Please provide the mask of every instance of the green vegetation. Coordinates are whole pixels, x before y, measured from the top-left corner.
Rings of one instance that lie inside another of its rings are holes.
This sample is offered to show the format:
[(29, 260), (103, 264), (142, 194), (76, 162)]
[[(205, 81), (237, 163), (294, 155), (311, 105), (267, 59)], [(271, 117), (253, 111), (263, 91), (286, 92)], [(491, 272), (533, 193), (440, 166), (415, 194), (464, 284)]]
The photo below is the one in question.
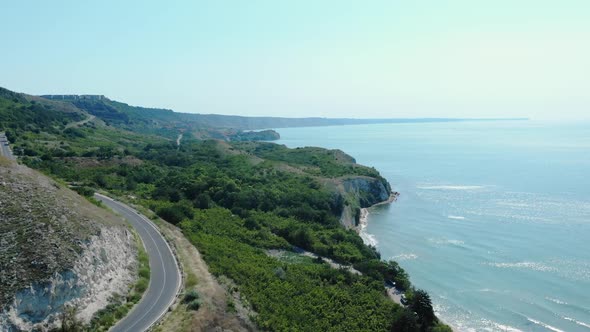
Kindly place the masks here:
[(290, 165), (300, 166), (304, 171), (313, 175), (317, 175), (331, 178), (344, 176), (357, 175), (373, 177), (382, 179), (377, 170), (356, 164), (354, 159), (343, 152), (339, 150), (328, 150), (321, 148), (309, 147), (289, 149), (284, 146), (271, 143), (237, 143), (233, 146), (267, 160), (284, 162)]
[(280, 137), (279, 133), (273, 130), (263, 130), (261, 131), (240, 131), (230, 136), (230, 141), (269, 141), (278, 140)]
[[(402, 309), (386, 298), (383, 294), (383, 283), (372, 278), (354, 275), (346, 271), (334, 269), (325, 264), (307, 263), (284, 263), (267, 255), (264, 248), (288, 248), (289, 244), (282, 238), (270, 232), (267, 227), (249, 229), (245, 220), (222, 207), (205, 210), (196, 210), (194, 219), (181, 222), (181, 227), (186, 235), (200, 250), (215, 275), (225, 275), (236, 282), (242, 295), (246, 297), (258, 314), (255, 319), (260, 328), (280, 331), (289, 330), (304, 330), (335, 331), (365, 329), (370, 330), (387, 330), (396, 312)], [(250, 217), (261, 225), (276, 218), (271, 214), (258, 213)]]
[(0, 132), (4, 130), (9, 141), (13, 143), (20, 141), (20, 134), (27, 132), (38, 135), (42, 133), (46, 135), (52, 135), (63, 131), (69, 122), (79, 121), (83, 119), (81, 112), (72, 112), (66, 111), (67, 107), (60, 108), (50, 103), (40, 103), (33, 100), (29, 101), (22, 95), (0, 88)]
[(186, 304), (188, 309), (191, 310), (196, 311), (200, 308), (201, 304), (200, 297), (196, 290), (192, 290), (188, 292), (183, 296), (182, 303)]
[[(88, 188), (100, 188), (118, 195), (133, 196), (136, 203), (154, 210), (160, 217), (180, 227), (185, 235), (199, 250), (214, 275), (230, 277), (257, 315), (253, 318), (261, 329), (277, 331), (398, 331), (429, 331), (439, 326), (430, 306), (401, 307), (387, 298), (384, 287), (385, 281), (392, 280), (424, 303), (431, 300), (412, 288), (407, 274), (397, 263), (381, 261), (379, 253), (373, 248), (365, 245), (355, 232), (341, 227), (340, 216), (346, 208), (375, 204), (377, 195), (367, 193), (371, 186), (357, 186), (355, 192), (343, 193), (350, 180), (370, 178), (389, 190), (389, 186), (376, 170), (356, 164), (353, 159), (342, 152), (316, 148), (292, 149), (270, 143), (203, 141), (186, 138), (179, 147), (171, 139), (176, 133), (147, 129), (152, 111), (132, 109), (127, 105), (117, 105), (99, 100), (85, 100), (76, 104), (112, 125), (107, 126), (92, 122), (81, 126), (36, 133), (24, 128), (17, 132), (19, 147), (30, 149), (21, 160), (28, 165), (76, 185), (81, 193), (88, 193)], [(320, 259), (287, 261), (268, 256), (268, 249), (292, 250), (302, 248), (345, 265), (351, 265), (363, 274), (354, 274), (344, 269), (334, 269)], [(96, 326), (106, 326), (124, 313), (126, 305), (107, 307), (96, 319)], [(138, 300), (147, 283), (141, 278), (126, 303)], [(198, 297), (189, 292), (185, 297), (188, 309), (197, 310), (200, 305)], [(154, 122), (166, 120), (155, 116)], [(232, 308), (232, 301), (228, 301), (228, 310)], [(140, 276), (147, 271), (140, 269)]]

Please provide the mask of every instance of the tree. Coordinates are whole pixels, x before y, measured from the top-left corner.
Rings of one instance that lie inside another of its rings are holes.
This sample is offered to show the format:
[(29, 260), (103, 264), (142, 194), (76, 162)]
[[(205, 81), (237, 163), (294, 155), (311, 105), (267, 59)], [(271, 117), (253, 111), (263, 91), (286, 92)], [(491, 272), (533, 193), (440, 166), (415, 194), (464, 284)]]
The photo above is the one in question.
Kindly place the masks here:
[(453, 330), (447, 325), (445, 325), (439, 322), (437, 325), (432, 328), (431, 332), (453, 332)]
[(419, 331), (417, 319), (414, 313), (407, 309), (401, 309), (394, 315), (394, 322), (391, 327), (390, 332), (417, 332)]
[(72, 306), (65, 306), (60, 316), (61, 324), (61, 332), (75, 332), (82, 331), (83, 326), (81, 322), (76, 317), (78, 311), (76, 307)]
[(96, 155), (98, 158), (99, 159), (110, 159), (114, 156), (115, 152), (113, 148), (109, 146), (101, 146), (96, 153)]
[(410, 309), (417, 313), (421, 328), (422, 331), (427, 331), (429, 327), (433, 325), (436, 319), (433, 309), (430, 297), (426, 291), (422, 290), (415, 290), (411, 299), (410, 305)]
[(178, 209), (172, 206), (167, 206), (165, 207), (159, 208), (157, 211), (158, 216), (159, 216), (163, 219), (173, 224), (177, 224), (182, 221), (185, 217), (185, 215)]

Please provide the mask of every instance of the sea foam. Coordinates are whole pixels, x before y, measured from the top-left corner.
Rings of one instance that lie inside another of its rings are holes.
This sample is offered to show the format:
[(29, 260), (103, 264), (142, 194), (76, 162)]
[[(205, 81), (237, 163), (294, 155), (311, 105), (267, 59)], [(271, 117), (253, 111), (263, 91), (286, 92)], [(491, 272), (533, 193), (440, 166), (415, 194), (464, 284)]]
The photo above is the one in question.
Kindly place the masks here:
[(563, 330), (559, 329), (555, 327), (542, 322), (531, 318), (530, 317), (526, 317), (528, 321), (538, 325), (555, 332), (566, 332)]
[(465, 217), (461, 216), (449, 215), (448, 217), (449, 219), (460, 220), (465, 220)]
[(564, 319), (572, 322), (578, 325), (588, 328), (590, 328), (590, 324), (576, 320), (572, 318), (568, 317), (561, 317)]
[(474, 190), (486, 188), (484, 186), (474, 185), (427, 185), (425, 186), (417, 186), (418, 189), (429, 190)]
[(409, 260), (413, 260), (418, 258), (418, 255), (411, 253), (403, 253), (405, 254), (401, 254), (394, 256), (391, 257), (392, 260), (401, 261)]

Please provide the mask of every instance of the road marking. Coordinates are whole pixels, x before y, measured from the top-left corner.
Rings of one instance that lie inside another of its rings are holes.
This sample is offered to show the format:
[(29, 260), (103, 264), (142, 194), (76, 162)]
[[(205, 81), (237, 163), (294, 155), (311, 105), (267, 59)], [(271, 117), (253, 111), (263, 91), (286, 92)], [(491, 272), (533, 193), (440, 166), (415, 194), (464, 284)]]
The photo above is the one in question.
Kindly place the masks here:
[[(130, 326), (129, 326), (128, 330), (130, 330), (136, 325), (144, 319), (147, 315), (154, 307), (157, 303), (157, 300), (161, 298), (164, 290), (164, 287), (162, 287), (156, 299), (149, 308), (139, 319), (137, 319), (135, 323)], [(157, 251), (160, 258), (160, 261), (163, 273), (163, 286), (164, 284), (165, 286), (167, 277), (165, 276), (167, 275), (162, 255), (160, 251), (156, 242), (148, 230), (147, 232), (155, 247)], [(152, 283), (152, 278), (150, 278), (150, 283), (148, 286), (148, 291)]]
[[(168, 243), (153, 222), (139, 212), (135, 213), (135, 210), (107, 196), (97, 193), (95, 194), (111, 202), (122, 210), (127, 217), (126, 219), (132, 220), (134, 217), (138, 217), (143, 223), (139, 222), (143, 231), (147, 232), (160, 258), (160, 261), (163, 273), (163, 283), (165, 286), (167, 279), (167, 275), (162, 254), (156, 241), (145, 224), (149, 225), (160, 237), (168, 249), (176, 267), (177, 277), (175, 296), (172, 297), (165, 310), (160, 313), (156, 320), (147, 327), (147, 331), (160, 320), (166, 313), (176, 298), (179, 292), (182, 278), (178, 263), (174, 254), (174, 253)], [(130, 329), (142, 321), (145, 316), (152, 311), (154, 307), (162, 296), (165, 287), (162, 287), (158, 295), (152, 305), (144, 314), (129, 327), (125, 330), (132, 330)], [(128, 317), (138, 307), (136, 305), (126, 317)], [(152, 285), (152, 278), (150, 278), (150, 283), (146, 292), (147, 293)], [(145, 297), (145, 292), (141, 301), (143, 301)], [(123, 321), (124, 317), (119, 323)], [(113, 328), (117, 326), (117, 323)]]

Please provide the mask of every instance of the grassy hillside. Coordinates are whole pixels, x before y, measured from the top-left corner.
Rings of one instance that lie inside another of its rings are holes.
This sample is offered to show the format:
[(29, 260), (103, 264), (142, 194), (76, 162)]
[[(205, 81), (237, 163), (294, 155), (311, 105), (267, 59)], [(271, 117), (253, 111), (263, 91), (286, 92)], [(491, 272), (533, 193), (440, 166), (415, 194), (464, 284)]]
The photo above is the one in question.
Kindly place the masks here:
[(17, 134), (21, 132), (29, 132), (37, 134), (43, 132), (49, 134), (57, 133), (64, 129), (68, 123), (82, 120), (84, 116), (83, 112), (74, 110), (66, 105), (56, 105), (50, 102), (45, 103), (41, 103), (34, 100), (28, 100), (24, 95), (15, 93), (0, 87), (0, 131), (6, 131), (9, 140), (14, 142), (17, 138)]

